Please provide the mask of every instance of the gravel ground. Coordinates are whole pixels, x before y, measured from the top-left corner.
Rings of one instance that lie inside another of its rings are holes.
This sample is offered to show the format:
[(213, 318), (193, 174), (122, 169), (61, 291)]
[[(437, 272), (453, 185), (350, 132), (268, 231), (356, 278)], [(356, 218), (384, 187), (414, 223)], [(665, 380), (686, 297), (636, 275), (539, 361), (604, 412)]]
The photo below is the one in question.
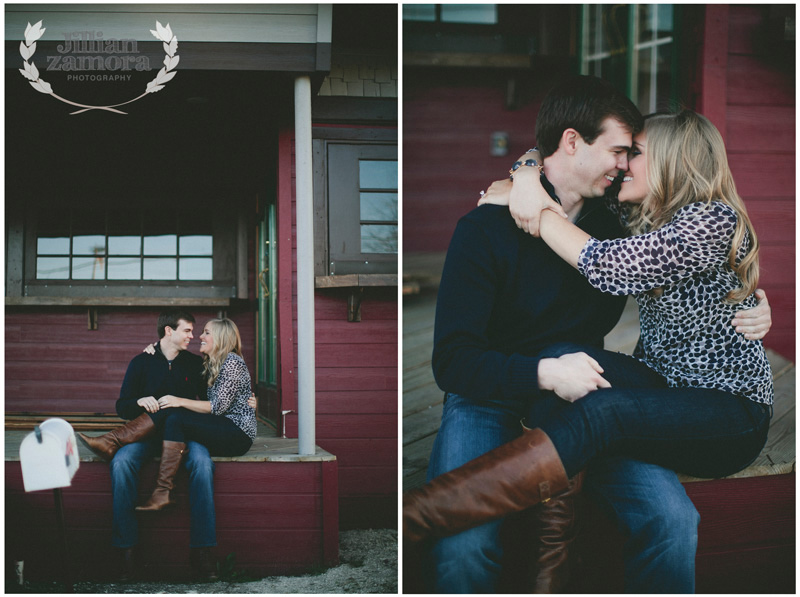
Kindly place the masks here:
[[(392, 529), (348, 530), (340, 533), (340, 565), (319, 574), (287, 577), (268, 577), (254, 582), (223, 582), (188, 584), (146, 583), (118, 584), (104, 584), (81, 582), (74, 586), (74, 593), (113, 594), (129, 593), (134, 594), (219, 594), (252, 593), (269, 594), (296, 593), (303, 594), (326, 593), (342, 594), (351, 593), (398, 593), (398, 532)], [(61, 593), (64, 589), (52, 585), (53, 591), (42, 585), (30, 586), (26, 585), (24, 592), (51, 593)]]

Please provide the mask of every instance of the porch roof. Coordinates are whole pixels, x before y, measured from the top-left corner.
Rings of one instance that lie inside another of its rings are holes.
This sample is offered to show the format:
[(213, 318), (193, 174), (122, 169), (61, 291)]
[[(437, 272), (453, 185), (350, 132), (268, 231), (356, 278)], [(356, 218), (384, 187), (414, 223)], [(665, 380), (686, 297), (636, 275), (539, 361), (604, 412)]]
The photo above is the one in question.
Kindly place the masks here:
[(330, 49), (332, 38), (332, 5), (302, 4), (6, 4), (5, 13), (6, 68), (19, 67), (18, 42), (23, 40), (27, 25), (42, 21), (43, 34), (37, 43), (39, 56), (68, 52), (65, 35), (71, 36), (75, 44), (82, 40), (117, 40), (138, 42), (135, 53), (154, 57), (156, 65), (163, 57), (162, 44), (149, 32), (156, 29), (156, 20), (163, 26), (169, 25), (179, 44), (181, 70), (193, 69), (309, 72), (328, 71), (330, 67)]

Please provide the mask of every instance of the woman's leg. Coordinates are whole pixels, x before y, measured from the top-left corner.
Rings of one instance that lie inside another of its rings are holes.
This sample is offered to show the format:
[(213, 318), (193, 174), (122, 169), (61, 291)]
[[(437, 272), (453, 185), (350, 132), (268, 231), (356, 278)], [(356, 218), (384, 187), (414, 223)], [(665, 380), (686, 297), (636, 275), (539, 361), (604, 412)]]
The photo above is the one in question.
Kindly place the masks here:
[(173, 413), (168, 417), (164, 425), (164, 440), (178, 442), (194, 441), (201, 443), (207, 447), (211, 456), (238, 456), (244, 454), (250, 449), (252, 442), (249, 437), (231, 420), (223, 416), (195, 412), (182, 409), (174, 409)]
[(639, 389), (612, 388), (595, 391), (558, 412), (541, 426), (554, 445), (569, 476), (582, 469), (599, 454), (629, 456), (696, 476), (710, 478), (726, 476), (744, 468), (756, 457), (765, 444), (769, 423), (769, 407), (721, 391), (697, 388)]

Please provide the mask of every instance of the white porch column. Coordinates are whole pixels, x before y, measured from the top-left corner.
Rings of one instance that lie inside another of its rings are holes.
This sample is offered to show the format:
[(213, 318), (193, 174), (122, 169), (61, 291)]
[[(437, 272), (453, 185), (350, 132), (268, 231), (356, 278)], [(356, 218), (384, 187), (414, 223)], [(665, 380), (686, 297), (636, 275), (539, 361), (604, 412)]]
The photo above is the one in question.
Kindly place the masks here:
[(314, 266), (313, 195), (312, 138), (311, 133), (311, 85), (309, 76), (302, 76), (295, 79), (294, 95), (295, 119), (296, 202), (297, 238), (297, 277), (298, 361), (297, 365), (298, 383), (298, 430), (300, 455), (313, 455), (315, 451), (315, 322), (314, 299), (315, 283)]

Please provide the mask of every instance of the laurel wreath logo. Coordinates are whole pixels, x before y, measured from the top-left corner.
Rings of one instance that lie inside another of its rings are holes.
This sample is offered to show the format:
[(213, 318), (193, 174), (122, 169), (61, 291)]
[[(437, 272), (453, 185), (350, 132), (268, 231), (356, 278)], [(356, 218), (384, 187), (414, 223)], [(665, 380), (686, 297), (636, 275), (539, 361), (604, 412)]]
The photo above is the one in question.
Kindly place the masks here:
[(104, 110), (120, 114), (128, 114), (116, 108), (136, 101), (150, 93), (154, 93), (162, 89), (176, 74), (175, 69), (180, 61), (177, 53), (178, 41), (176, 36), (172, 33), (169, 23), (164, 27), (156, 20), (156, 30), (149, 30), (153, 35), (162, 42), (165, 52), (164, 65), (159, 71), (155, 78), (147, 84), (145, 92), (136, 98), (121, 103), (105, 106), (88, 105), (76, 103), (55, 94), (50, 84), (40, 78), (38, 69), (31, 59), (36, 50), (36, 42), (41, 38), (45, 31), (41, 20), (33, 26), (28, 22), (25, 32), (25, 40), (20, 43), (20, 53), (24, 62), (24, 68), (18, 70), (37, 91), (50, 95), (63, 102), (83, 109), (71, 113), (71, 115), (79, 114), (92, 110)]

